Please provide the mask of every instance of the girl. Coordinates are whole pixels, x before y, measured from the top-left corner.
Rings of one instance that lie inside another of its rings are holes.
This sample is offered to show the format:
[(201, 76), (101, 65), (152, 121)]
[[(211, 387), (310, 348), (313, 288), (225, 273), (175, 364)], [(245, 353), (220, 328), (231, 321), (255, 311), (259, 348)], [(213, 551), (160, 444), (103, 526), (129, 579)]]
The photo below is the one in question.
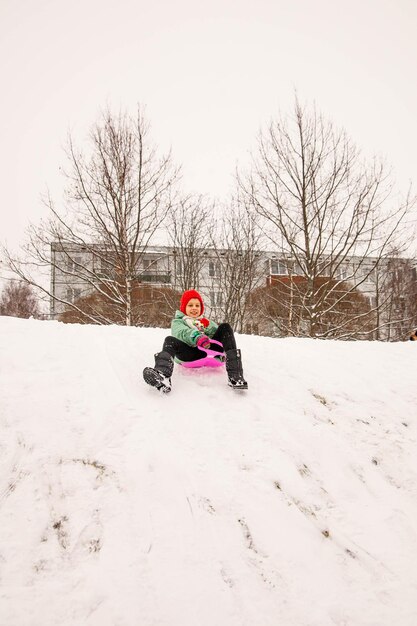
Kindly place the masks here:
[[(155, 368), (147, 367), (142, 371), (145, 382), (166, 393), (171, 390), (171, 377), (174, 365), (174, 358), (177, 362), (194, 361), (205, 357), (206, 353), (198, 348), (209, 348), (219, 352), (219, 356), (214, 358), (225, 359), (229, 385), (235, 389), (247, 389), (248, 385), (244, 378), (243, 373), (240, 350), (236, 348), (236, 343), (232, 327), (226, 323), (218, 324), (203, 317), (204, 307), (201, 295), (196, 290), (188, 290), (183, 293), (180, 303), (180, 308), (176, 312), (171, 324), (171, 335), (165, 338), (162, 351), (155, 355)], [(210, 339), (220, 341), (223, 348), (217, 344), (211, 344)]]

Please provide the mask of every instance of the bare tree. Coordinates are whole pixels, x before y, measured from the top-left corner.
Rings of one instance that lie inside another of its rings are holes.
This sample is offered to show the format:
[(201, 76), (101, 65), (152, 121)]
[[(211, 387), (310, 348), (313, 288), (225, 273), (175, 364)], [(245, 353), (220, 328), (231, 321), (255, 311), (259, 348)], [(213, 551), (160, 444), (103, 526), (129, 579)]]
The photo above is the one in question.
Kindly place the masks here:
[(251, 321), (248, 317), (249, 298), (251, 293), (260, 283), (264, 276), (261, 266), (260, 241), (261, 233), (256, 224), (256, 215), (236, 200), (227, 211), (222, 212), (224, 216), (220, 224), (220, 231), (212, 238), (212, 245), (214, 250), (215, 266), (214, 273), (216, 281), (216, 287), (219, 291), (218, 301), (214, 303), (223, 319), (227, 321), (239, 332), (252, 332)]
[(31, 286), (24, 282), (10, 281), (3, 289), (0, 298), (0, 315), (23, 318), (28, 318), (32, 317), (37, 318), (41, 318), (39, 303), (35, 293)]
[[(150, 243), (174, 204), (174, 186), (179, 177), (179, 171), (173, 164), (171, 154), (157, 156), (156, 149), (149, 138), (149, 125), (139, 107), (136, 118), (123, 114), (115, 115), (109, 111), (105, 112), (90, 134), (89, 152), (77, 150), (70, 135), (67, 148), (68, 169), (65, 175), (67, 180), (64, 207), (58, 209), (50, 198), (45, 199), (51, 216), (47, 222), (30, 228), (28, 243), (25, 248), (26, 259), (18, 261), (6, 251), (9, 267), (23, 279), (70, 309), (83, 313), (74, 300), (89, 293), (100, 294), (117, 314), (112, 314), (107, 322), (117, 319), (120, 324), (132, 325), (132, 293), (144, 270), (143, 259)], [(77, 297), (71, 298), (48, 287), (39, 280), (37, 272), (40, 268), (52, 269), (53, 285), (60, 282), (78, 287)], [(89, 315), (92, 322), (106, 323), (101, 311), (90, 308)]]
[[(310, 113), (296, 99), (293, 119), (289, 120), (284, 118), (271, 122), (268, 128), (260, 133), (251, 172), (238, 174), (238, 185), (247, 202), (262, 220), (264, 229), (286, 268), (282, 271), (283, 285), (291, 288), (287, 303), (288, 332), (311, 336), (350, 338), (369, 326), (359, 311), (356, 331), (350, 316), (345, 319), (336, 316), (330, 326), (324, 322), (336, 308), (358, 288), (365, 287), (381, 261), (398, 242), (401, 228), (414, 201), (409, 194), (403, 202), (393, 199), (393, 186), (385, 167), (375, 159), (369, 166), (364, 163), (359, 152), (344, 132), (337, 129), (318, 114), (314, 108)], [(294, 332), (293, 316), (304, 321)], [(303, 281), (288, 280), (288, 276), (303, 276)], [(350, 289), (338, 289), (341, 282)]]
[(202, 196), (191, 196), (182, 199), (170, 213), (167, 227), (168, 235), (174, 251), (174, 283), (182, 291), (192, 288), (198, 289), (200, 285), (201, 274), (205, 259), (204, 253), (207, 249), (210, 242), (210, 236), (213, 226), (213, 205)]
[(390, 341), (407, 339), (411, 331), (417, 324), (417, 286), (415, 262), (393, 255), (379, 266), (375, 279), (375, 290), (376, 310), (378, 318), (375, 333), (377, 339), (386, 339)]

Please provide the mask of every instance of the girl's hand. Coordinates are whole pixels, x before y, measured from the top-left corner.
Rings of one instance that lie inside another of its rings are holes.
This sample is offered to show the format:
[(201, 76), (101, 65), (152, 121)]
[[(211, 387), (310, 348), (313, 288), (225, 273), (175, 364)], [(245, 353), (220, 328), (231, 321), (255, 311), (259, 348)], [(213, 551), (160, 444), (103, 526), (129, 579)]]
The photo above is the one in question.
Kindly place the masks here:
[(210, 338), (203, 334), (198, 338), (197, 342), (197, 346), (205, 349), (210, 348)]

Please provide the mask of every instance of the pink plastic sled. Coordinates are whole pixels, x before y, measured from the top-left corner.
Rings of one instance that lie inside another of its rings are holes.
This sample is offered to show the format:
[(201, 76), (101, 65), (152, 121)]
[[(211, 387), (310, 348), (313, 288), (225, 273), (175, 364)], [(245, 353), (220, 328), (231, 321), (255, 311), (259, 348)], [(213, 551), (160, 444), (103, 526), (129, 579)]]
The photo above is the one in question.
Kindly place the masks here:
[[(205, 348), (199, 347), (200, 350), (206, 353), (206, 356), (201, 359), (195, 361), (185, 362), (181, 362), (181, 366), (188, 368), (215, 367), (223, 366), (225, 361), (225, 355), (209, 348)], [(212, 339), (211, 342), (222, 346), (221, 342)], [(221, 358), (215, 358), (216, 356)]]

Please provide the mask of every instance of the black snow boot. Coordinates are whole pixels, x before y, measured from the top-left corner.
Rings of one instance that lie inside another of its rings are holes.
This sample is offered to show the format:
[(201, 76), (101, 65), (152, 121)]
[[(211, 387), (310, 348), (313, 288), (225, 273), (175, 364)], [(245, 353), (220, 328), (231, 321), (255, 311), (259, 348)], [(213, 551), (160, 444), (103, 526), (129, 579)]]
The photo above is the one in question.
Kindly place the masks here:
[(228, 376), (228, 383), (232, 388), (237, 389), (248, 389), (248, 385), (244, 378), (243, 373), (242, 362), (241, 357), (241, 353), (240, 349), (234, 349), (226, 351), (226, 368)]
[(146, 383), (156, 388), (163, 393), (167, 393), (171, 391), (171, 376), (173, 371), (174, 363), (172, 356), (168, 352), (162, 351), (162, 352), (155, 354), (155, 368), (147, 367), (143, 370), (143, 377)]

